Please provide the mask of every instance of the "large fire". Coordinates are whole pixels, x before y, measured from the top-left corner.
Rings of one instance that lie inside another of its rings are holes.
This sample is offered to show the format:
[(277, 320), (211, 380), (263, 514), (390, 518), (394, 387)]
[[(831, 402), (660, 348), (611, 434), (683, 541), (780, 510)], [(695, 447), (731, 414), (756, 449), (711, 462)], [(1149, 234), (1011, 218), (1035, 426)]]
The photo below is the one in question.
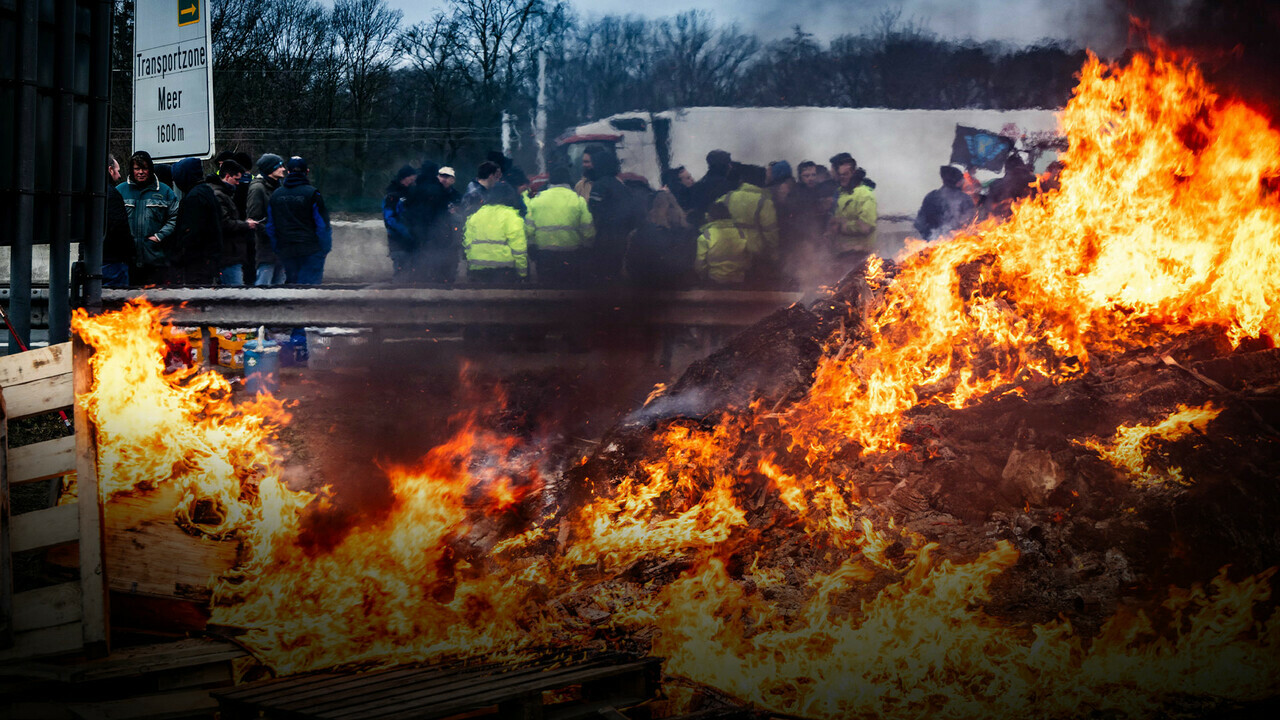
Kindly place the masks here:
[[(985, 224), (949, 241), (918, 248), (891, 272), (873, 263), (858, 332), (835, 337), (805, 398), (778, 412), (746, 407), (711, 425), (675, 421), (659, 426), (659, 452), (570, 505), (552, 500), (537, 450), (471, 425), (415, 465), (386, 470), (395, 498), (391, 510), (317, 543), (308, 520), (332, 498), (286, 486), (274, 435), (287, 416), (270, 397), (234, 404), (226, 385), (209, 374), (165, 373), (159, 340), (163, 312), (139, 302), (120, 314), (75, 318), (75, 330), (94, 347), (95, 390), (80, 399), (97, 427), (104, 497), (171, 482), (184, 488), (176, 517), (214, 536), (238, 535), (246, 546), (245, 562), (215, 585), (214, 623), (244, 629), (240, 639), (271, 667), (285, 673), (354, 662), (379, 663), (479, 655), (509, 658), (547, 646), (603, 646), (627, 637), (666, 659), (665, 670), (767, 708), (812, 717), (1074, 716), (1086, 710), (1149, 714), (1177, 695), (1248, 701), (1275, 694), (1280, 614), (1268, 613), (1273, 569), (1235, 582), (1225, 571), (1201, 586), (1171, 592), (1155, 618), (1142, 609), (1121, 611), (1094, 633), (1080, 632), (1067, 620), (1021, 624), (987, 610), (993, 585), (1020, 555), (1004, 540), (962, 559), (879, 513), (845, 475), (850, 455), (869, 462), (910, 448), (902, 434), (907, 411), (931, 403), (959, 408), (1079, 377), (1122, 353), (1199, 328), (1218, 327), (1234, 344), (1280, 331), (1280, 201), (1266, 188), (1280, 173), (1280, 135), (1249, 108), (1214, 95), (1193, 66), (1159, 52), (1117, 68), (1091, 58), (1061, 122), (1070, 140), (1059, 188), (1020, 205), (1006, 224)], [(1112, 439), (1077, 438), (1148, 488), (1156, 488), (1153, 442), (1175, 442), (1214, 423), (1219, 409), (1204, 406), (1114, 432)], [(792, 542), (815, 549), (819, 571), (791, 563), (783, 550)]]

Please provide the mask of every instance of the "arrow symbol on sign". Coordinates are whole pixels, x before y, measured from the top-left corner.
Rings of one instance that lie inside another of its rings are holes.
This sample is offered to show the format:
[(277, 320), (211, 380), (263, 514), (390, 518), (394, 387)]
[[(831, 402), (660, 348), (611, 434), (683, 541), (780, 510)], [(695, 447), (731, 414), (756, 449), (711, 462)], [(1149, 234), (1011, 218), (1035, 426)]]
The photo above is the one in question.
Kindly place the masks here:
[(187, 7), (180, 10), (180, 15), (187, 15), (194, 14), (197, 10), (197, 6), (192, 5)]

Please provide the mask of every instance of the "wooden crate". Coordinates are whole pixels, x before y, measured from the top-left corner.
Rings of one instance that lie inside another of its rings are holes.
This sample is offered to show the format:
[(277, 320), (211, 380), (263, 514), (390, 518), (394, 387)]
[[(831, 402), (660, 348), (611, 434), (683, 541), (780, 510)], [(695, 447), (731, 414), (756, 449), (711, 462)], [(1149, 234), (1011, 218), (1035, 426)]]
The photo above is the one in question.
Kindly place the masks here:
[[(97, 488), (96, 455), (88, 420), (78, 406), (73, 410), (75, 435), (9, 449), (8, 421), (75, 406), (75, 393), (89, 391), (88, 347), (76, 341), (0, 358), (0, 607), (0, 660), (77, 652), (104, 656), (108, 650), (108, 612), (103, 554), (102, 511)], [(14, 593), (14, 554), (69, 544), (76, 543), (78, 580), (18, 593)], [(77, 502), (11, 515), (10, 487), (71, 474), (77, 475)]]

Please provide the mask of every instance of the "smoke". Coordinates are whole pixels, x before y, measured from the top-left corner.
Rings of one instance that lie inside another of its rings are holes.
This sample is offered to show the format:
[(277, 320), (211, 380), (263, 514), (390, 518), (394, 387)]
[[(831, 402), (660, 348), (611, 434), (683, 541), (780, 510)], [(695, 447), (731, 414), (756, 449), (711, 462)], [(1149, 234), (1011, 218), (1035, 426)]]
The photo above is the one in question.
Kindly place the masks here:
[[(1020, 47), (1041, 43), (1045, 40), (1067, 41), (1109, 57), (1121, 53), (1126, 46), (1129, 10), (1124, 2), (1113, 0), (1080, 0), (1068, 3), (1051, 0), (971, 0), (962, 4), (947, 0), (866, 0), (857, 4), (838, 0), (758, 0), (748, 5), (726, 2), (704, 3), (720, 23), (738, 22), (745, 31), (756, 33), (763, 39), (771, 39), (790, 34), (796, 24), (823, 42), (839, 35), (873, 33), (883, 29), (891, 18), (899, 30), (909, 27), (933, 33), (940, 37), (960, 40), (997, 41)], [(1162, 6), (1177, 8), (1186, 2), (1161, 2)], [(584, 6), (605, 6), (605, 2), (598, 0)]]
[(1280, 72), (1280, 46), (1274, 41), (1280, 31), (1280, 5), (1271, 0), (1182, 0), (1171, 5), (1160, 0), (1130, 0), (1126, 4), (1135, 17), (1148, 24), (1152, 33), (1180, 51), (1190, 53), (1202, 67), (1206, 76), (1219, 90), (1249, 103), (1275, 121), (1280, 115), (1280, 86), (1275, 81)]

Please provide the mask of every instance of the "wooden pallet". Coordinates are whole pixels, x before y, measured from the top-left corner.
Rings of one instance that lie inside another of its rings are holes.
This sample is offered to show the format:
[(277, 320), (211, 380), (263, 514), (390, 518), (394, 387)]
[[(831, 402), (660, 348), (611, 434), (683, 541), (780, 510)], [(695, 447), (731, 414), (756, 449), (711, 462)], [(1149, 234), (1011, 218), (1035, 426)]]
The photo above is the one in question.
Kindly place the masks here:
[[(104, 656), (108, 649), (108, 612), (103, 560), (102, 511), (97, 488), (96, 453), (88, 420), (78, 406), (74, 410), (74, 435), (15, 448), (9, 448), (8, 421), (75, 406), (75, 395), (90, 389), (89, 348), (76, 341), (0, 358), (0, 607), (0, 660), (77, 652)], [(77, 544), (78, 580), (17, 593), (13, 589), (14, 554), (69, 544)], [(10, 486), (65, 476), (76, 474), (77, 502), (11, 515)]]
[[(520, 666), (494, 665), (403, 666), (372, 672), (329, 672), (261, 682), (214, 692), (225, 720), (265, 717), (276, 720), (434, 720), (491, 717), (519, 720), (572, 720), (576, 718), (627, 717), (617, 710), (643, 703), (656, 697), (660, 678), (660, 659), (631, 660), (614, 655), (565, 665), (550, 660)], [(546, 694), (569, 689), (568, 698), (554, 703)]]

